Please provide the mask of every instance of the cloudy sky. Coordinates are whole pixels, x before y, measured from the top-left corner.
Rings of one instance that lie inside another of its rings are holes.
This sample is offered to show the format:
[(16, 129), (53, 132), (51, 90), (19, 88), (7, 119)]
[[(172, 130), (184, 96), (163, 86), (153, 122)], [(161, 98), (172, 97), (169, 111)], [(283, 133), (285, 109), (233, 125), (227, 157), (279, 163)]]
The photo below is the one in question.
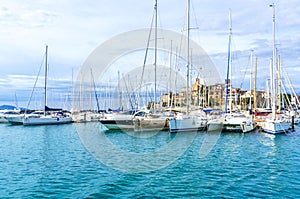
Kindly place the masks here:
[[(102, 43), (114, 36), (132, 30), (149, 27), (152, 17), (154, 0), (84, 0), (63, 0), (57, 1), (45, 0), (41, 1), (33, 0), (2, 0), (0, 6), (0, 101), (14, 101), (15, 93), (27, 99), (42, 61), (45, 45), (49, 45), (49, 63), (52, 76), (59, 84), (61, 88), (67, 86), (66, 82), (71, 81), (72, 75), (76, 76), (80, 67), (92, 51)], [(191, 31), (192, 38), (206, 51), (219, 70), (222, 79), (225, 79), (228, 38), (228, 13), (230, 8), (232, 12), (233, 42), (232, 48), (233, 52), (233, 78), (234, 86), (247, 85), (249, 80), (242, 80), (248, 77), (250, 51), (254, 50), (254, 56), (258, 58), (258, 85), (260, 89), (264, 89), (269, 73), (269, 61), (272, 54), (272, 10), (268, 5), (274, 2), (276, 6), (276, 46), (281, 57), (282, 63), (296, 89), (300, 91), (299, 75), (300, 71), (300, 62), (299, 58), (300, 50), (300, 5), (298, 0), (272, 1), (250, 0), (246, 1), (236, 0), (225, 1), (221, 0), (191, 0), (191, 26), (197, 28)], [(159, 27), (180, 32), (184, 27), (186, 16), (186, 0), (158, 0)]]

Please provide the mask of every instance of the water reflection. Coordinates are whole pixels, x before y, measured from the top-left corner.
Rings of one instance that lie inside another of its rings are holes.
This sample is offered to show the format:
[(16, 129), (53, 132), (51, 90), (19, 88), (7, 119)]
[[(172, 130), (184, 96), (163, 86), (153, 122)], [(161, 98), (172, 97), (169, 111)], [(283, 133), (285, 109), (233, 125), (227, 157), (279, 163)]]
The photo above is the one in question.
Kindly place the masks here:
[[(105, 133), (101, 128), (101, 123), (91, 123), (87, 124), (76, 124), (78, 134), (83, 144), (86, 148), (94, 157), (105, 165), (124, 172), (135, 173), (143, 173), (158, 170), (166, 167), (182, 156), (192, 143), (198, 132), (193, 132), (177, 133), (173, 139), (170, 139), (169, 133), (167, 132), (158, 133), (157, 136), (146, 139), (140, 139), (137, 137), (130, 137), (122, 131), (113, 134)], [(128, 151), (127, 145), (132, 149), (143, 148), (143, 151)], [(141, 147), (137, 147), (138, 143)], [(119, 146), (125, 146), (126, 146), (122, 148)]]

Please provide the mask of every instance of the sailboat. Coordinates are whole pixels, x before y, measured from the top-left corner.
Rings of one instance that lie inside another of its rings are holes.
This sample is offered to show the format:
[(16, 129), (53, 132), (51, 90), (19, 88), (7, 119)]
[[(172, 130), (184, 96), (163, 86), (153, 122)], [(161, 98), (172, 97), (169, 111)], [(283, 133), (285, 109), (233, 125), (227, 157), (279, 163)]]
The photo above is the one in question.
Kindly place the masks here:
[(133, 115), (134, 132), (135, 131), (159, 131), (168, 130), (168, 126), (167, 121), (168, 117), (165, 117), (161, 114), (163, 113), (153, 113), (152, 111), (148, 110), (141, 110), (137, 112)]
[(261, 123), (262, 130), (265, 132), (272, 134), (277, 134), (284, 133), (288, 132), (291, 127), (289, 123), (281, 119), (276, 113), (276, 97), (277, 95), (275, 87), (275, 78), (274, 74), (276, 70), (276, 66), (275, 61), (276, 57), (275, 40), (275, 7), (274, 3), (269, 6), (272, 7), (273, 12), (272, 19), (273, 17), (272, 23), (273, 21), (273, 46), (272, 44), (273, 49), (272, 58), (270, 62), (270, 66), (271, 86), (271, 98), (272, 110), (271, 117), (266, 119), (265, 121)]
[(57, 124), (63, 124), (70, 123), (72, 122), (72, 118), (67, 115), (62, 109), (52, 109), (47, 106), (47, 77), (48, 65), (47, 61), (48, 51), (48, 46), (46, 46), (45, 67), (45, 73), (44, 98), (44, 110), (42, 111), (38, 111), (33, 113), (27, 114), (25, 110), (24, 115), (10, 119), (12, 120), (8, 122), (14, 123), (17, 123), (25, 125), (36, 125)]
[(200, 110), (194, 111), (190, 111), (189, 103), (190, 105), (189, 98), (189, 93), (190, 71), (190, 51), (189, 47), (190, 33), (190, 0), (188, 0), (187, 3), (187, 69), (186, 90), (186, 111), (185, 115), (182, 114), (178, 115), (174, 118), (169, 119), (169, 131), (171, 132), (192, 131), (203, 130), (206, 128), (207, 122), (207, 118), (204, 112)]
[[(228, 49), (227, 70), (226, 82), (225, 99), (225, 107), (224, 112), (226, 113), (222, 115), (218, 118), (211, 120), (207, 123), (208, 129), (209, 131), (220, 130), (227, 132), (229, 131), (232, 132), (241, 132), (245, 133), (250, 132), (256, 129), (256, 123), (252, 118), (248, 118), (243, 114), (239, 112), (232, 112), (232, 93), (231, 95), (232, 89), (231, 83), (229, 80), (229, 74), (231, 70), (232, 59), (231, 54), (231, 43), (232, 31), (231, 14), (231, 10), (229, 10), (229, 38)], [(228, 92), (230, 92), (230, 98), (228, 101)], [(229, 106), (229, 113), (228, 110), (228, 104)], [(251, 87), (250, 90), (251, 92)]]
[[(155, 33), (154, 44), (154, 95), (154, 99), (153, 106), (152, 110), (143, 110), (136, 112), (133, 116), (134, 131), (157, 131), (164, 130), (167, 126), (166, 124), (167, 118), (162, 115), (162, 114), (157, 112), (156, 102), (157, 94), (157, 32), (158, 12), (158, 7), (157, 0), (155, 0), (154, 10), (155, 14), (155, 27), (154, 35)], [(145, 59), (146, 61), (146, 56)], [(142, 79), (143, 81), (143, 76)]]

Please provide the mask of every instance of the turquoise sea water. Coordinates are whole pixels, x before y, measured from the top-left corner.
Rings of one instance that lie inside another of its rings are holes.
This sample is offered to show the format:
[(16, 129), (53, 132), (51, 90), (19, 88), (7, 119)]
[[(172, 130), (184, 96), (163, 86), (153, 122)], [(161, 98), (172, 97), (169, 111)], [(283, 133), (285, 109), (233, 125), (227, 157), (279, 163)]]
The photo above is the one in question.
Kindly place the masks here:
[[(222, 133), (212, 150), (207, 156), (200, 158), (199, 151), (205, 138), (206, 132), (198, 132), (187, 150), (177, 159), (169, 165), (158, 170), (139, 173), (122, 172), (104, 164), (93, 156), (86, 148), (79, 137), (75, 124), (44, 126), (35, 126), (29, 127), (0, 124), (0, 198), (134, 198), (210, 198), (215, 197), (220, 198), (300, 198), (300, 130), (297, 126), (295, 132), (285, 135), (270, 136), (263, 133), (257, 132), (246, 134)], [(143, 153), (158, 150), (172, 141), (176, 135), (165, 132), (161, 132), (151, 137), (146, 138), (132, 137), (120, 131), (116, 131), (103, 134), (113, 143), (124, 150), (136, 153)], [(78, 124), (89, 133), (88, 124)], [(188, 133), (177, 139), (186, 140)], [(122, 165), (123, 156), (118, 162)]]

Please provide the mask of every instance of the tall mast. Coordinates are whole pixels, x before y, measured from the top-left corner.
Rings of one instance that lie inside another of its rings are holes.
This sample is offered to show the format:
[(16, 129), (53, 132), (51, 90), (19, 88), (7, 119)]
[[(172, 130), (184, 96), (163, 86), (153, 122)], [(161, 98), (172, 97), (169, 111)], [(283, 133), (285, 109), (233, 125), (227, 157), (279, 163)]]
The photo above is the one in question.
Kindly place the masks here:
[[(231, 13), (231, 9), (229, 9), (229, 35), (228, 52), (227, 69), (226, 85), (225, 98), (225, 114), (227, 111), (228, 101), (228, 97), (229, 81), (229, 73), (231, 73), (231, 65), (232, 61), (231, 56), (231, 44), (232, 30)], [(230, 102), (232, 97), (231, 92), (232, 94), (231, 81), (230, 84)], [(230, 103), (230, 113), (231, 111), (231, 101)]]
[(118, 71), (118, 83), (119, 97), (119, 104), (120, 110), (123, 110), (122, 99), (122, 93), (120, 83), (120, 71)]
[(255, 67), (254, 78), (254, 112), (257, 108), (257, 70), (258, 62), (258, 58), (256, 57)]
[(275, 87), (273, 79), (274, 79), (274, 75), (273, 77), (274, 72), (273, 69), (274, 71), (273, 64), (273, 60), (271, 57), (270, 62), (270, 78), (271, 76), (270, 81), (270, 103), (272, 111), (272, 118), (273, 116), (273, 104), (274, 106), (275, 98), (273, 97), (274, 95)]
[[(96, 85), (95, 80), (93, 74), (92, 68), (90, 68), (91, 75), (93, 86), (92, 84), (93, 88), (95, 97), (96, 100), (97, 110), (98, 114), (100, 111), (100, 109), (98, 97), (96, 89)], [(93, 106), (91, 103), (91, 110), (93, 110)], [(91, 101), (92, 103), (92, 100)]]
[(72, 90), (71, 91), (71, 98), (70, 103), (71, 101), (70, 105), (69, 110), (73, 109), (75, 107), (74, 102), (75, 101), (74, 98), (74, 87), (73, 72), (73, 67), (72, 69), (71, 82), (71, 86)]
[[(172, 108), (172, 103), (171, 98), (172, 100), (171, 91), (171, 85), (172, 77), (171, 79), (172, 72), (171, 68), (172, 70), (172, 41), (171, 39), (170, 53), (169, 68), (170, 66), (169, 75), (169, 88), (168, 103), (168, 107), (169, 107), (171, 106)], [(173, 96), (173, 93), (172, 94)]]
[(270, 83), (270, 79), (267, 79), (266, 82), (267, 98), (266, 108), (270, 109), (271, 108), (270, 104), (271, 104), (270, 100), (271, 102), (270, 92), (271, 94)]
[(175, 70), (174, 85), (174, 87), (175, 95), (172, 95), (173, 99), (171, 100), (174, 101), (174, 106), (176, 109), (177, 103), (177, 83), (178, 67), (178, 55), (177, 57), (178, 52), (178, 48), (176, 46), (175, 55), (176, 55), (175, 58), (174, 70)]
[(47, 81), (48, 65), (48, 59), (47, 61), (48, 57), (48, 46), (46, 45), (45, 60), (45, 78), (44, 91), (45, 95), (44, 96), (44, 115), (46, 115), (47, 98)]
[(250, 96), (249, 107), (251, 111), (252, 109), (252, 77), (253, 63), (253, 50), (251, 50), (251, 59), (250, 74)]
[(275, 63), (276, 61), (276, 57), (275, 40), (275, 5), (274, 3), (269, 6), (272, 7), (272, 22), (273, 24), (272, 29), (273, 34), (272, 43), (273, 50), (272, 55), (272, 66), (271, 64), (272, 70), (271, 78), (272, 100), (272, 119), (275, 120), (276, 118), (276, 101), (275, 84), (275, 80), (274, 71), (276, 67)]
[(280, 55), (278, 55), (278, 59), (277, 63), (278, 67), (277, 65), (278, 78), (277, 76), (278, 84), (277, 90), (278, 94), (277, 98), (278, 100), (278, 108), (280, 111), (282, 106), (281, 105), (282, 100), (281, 99), (281, 64)]
[(154, 112), (156, 112), (156, 100), (157, 84), (156, 86), (157, 82), (157, 73), (156, 75), (157, 69), (157, 0), (155, 0), (155, 7), (154, 5), (155, 13), (155, 49), (154, 62), (155, 78), (154, 93)]
[(190, 45), (189, 41), (190, 35), (190, 0), (188, 0), (187, 3), (187, 74), (186, 91), (186, 113), (188, 116), (189, 112), (189, 89), (190, 73), (190, 59), (189, 61), (190, 57), (189, 52)]

